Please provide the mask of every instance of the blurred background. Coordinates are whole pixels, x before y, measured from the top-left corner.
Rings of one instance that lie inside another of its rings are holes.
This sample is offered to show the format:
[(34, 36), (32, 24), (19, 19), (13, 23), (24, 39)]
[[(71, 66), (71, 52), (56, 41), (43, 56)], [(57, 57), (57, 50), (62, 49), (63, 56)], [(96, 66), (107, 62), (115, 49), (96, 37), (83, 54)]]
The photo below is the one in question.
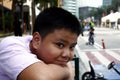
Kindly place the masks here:
[(119, 12), (120, 12), (120, 0), (0, 0), (0, 33), (7, 33), (14, 32), (16, 26), (15, 22), (16, 23), (18, 20), (19, 24), (20, 25), (16, 25), (22, 28), (22, 33), (30, 32), (31, 33), (33, 27), (32, 27), (34, 23), (35, 18), (39, 13), (41, 11), (48, 7), (52, 6), (56, 6), (61, 7), (67, 10), (76, 16), (79, 20), (83, 19), (86, 24), (90, 22), (90, 18), (91, 19), (94, 21), (95, 25), (107, 27), (113, 27), (113, 25), (116, 25), (117, 28), (117, 23), (119, 20), (119, 18), (115, 18), (117, 19), (112, 21), (108, 18), (102, 18), (112, 13)]

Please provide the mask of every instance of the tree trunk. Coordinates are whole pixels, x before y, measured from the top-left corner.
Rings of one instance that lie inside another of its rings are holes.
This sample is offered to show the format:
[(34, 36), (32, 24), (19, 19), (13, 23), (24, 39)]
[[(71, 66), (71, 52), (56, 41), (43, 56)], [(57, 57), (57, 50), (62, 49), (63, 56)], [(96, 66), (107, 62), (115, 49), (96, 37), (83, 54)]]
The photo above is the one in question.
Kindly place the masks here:
[(35, 21), (35, 16), (36, 18), (35, 13), (35, 4), (34, 0), (32, 0), (32, 22), (31, 29), (31, 33), (32, 33)]
[(13, 0), (12, 3), (12, 16), (11, 14), (12, 19), (11, 24), (12, 22), (11, 27), (11, 31), (13, 31), (14, 27), (13, 22), (14, 24), (14, 12), (15, 8), (14, 10), (16, 2), (17, 1)]
[(2, 6), (3, 4), (2, 11), (2, 24), (3, 32), (5, 32), (5, 24), (4, 13), (4, 4), (3, 0), (2, 1)]

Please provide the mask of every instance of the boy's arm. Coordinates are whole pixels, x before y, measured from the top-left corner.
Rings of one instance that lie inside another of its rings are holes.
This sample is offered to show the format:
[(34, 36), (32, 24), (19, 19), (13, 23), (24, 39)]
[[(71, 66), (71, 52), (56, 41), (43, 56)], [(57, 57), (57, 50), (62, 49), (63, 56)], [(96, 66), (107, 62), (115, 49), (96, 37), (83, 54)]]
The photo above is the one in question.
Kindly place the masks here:
[(58, 65), (52, 64), (47, 64), (40, 62), (36, 62), (38, 63), (35, 63), (31, 65), (22, 71), (18, 76), (17, 80), (72, 80), (72, 77), (70, 77), (72, 72), (68, 71), (72, 68), (69, 67), (68, 69), (68, 66), (62, 67)]

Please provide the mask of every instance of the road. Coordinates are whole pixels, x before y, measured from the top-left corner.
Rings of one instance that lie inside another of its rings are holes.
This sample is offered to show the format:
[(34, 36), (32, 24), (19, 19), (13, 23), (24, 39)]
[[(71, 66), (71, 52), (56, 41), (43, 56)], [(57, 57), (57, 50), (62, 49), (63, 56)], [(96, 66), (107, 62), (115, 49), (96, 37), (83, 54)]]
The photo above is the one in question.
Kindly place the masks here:
[[(93, 45), (86, 45), (86, 42), (88, 42), (88, 35), (87, 37), (88, 32), (86, 31), (84, 32), (84, 36), (79, 36), (78, 41), (78, 43), (76, 47), (77, 52), (80, 58), (80, 75), (82, 75), (85, 71), (89, 71), (90, 70), (89, 67), (88, 61), (90, 60), (92, 63), (92, 65), (103, 65), (107, 67), (108, 65), (111, 61), (115, 61), (116, 63), (120, 63), (120, 45), (119, 47), (120, 41), (120, 30), (116, 30), (107, 28), (95, 28), (95, 44)], [(102, 39), (104, 40), (105, 48), (104, 50), (102, 44)]]

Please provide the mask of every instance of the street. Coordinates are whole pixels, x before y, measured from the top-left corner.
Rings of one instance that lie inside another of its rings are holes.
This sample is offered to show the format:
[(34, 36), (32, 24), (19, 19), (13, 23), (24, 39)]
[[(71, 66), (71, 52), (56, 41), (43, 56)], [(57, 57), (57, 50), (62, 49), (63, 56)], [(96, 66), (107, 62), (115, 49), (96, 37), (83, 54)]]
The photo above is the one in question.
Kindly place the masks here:
[[(120, 41), (120, 30), (116, 30), (108, 28), (95, 28), (95, 35), (94, 40), (95, 38), (95, 44), (93, 45), (86, 45), (86, 44), (88, 41), (88, 31), (86, 31), (84, 32), (84, 36), (82, 36), (80, 35), (78, 39), (78, 43), (76, 47), (76, 49), (80, 59), (80, 64), (79, 62), (80, 70), (79, 68), (80, 74), (80, 78), (81, 76), (85, 71), (89, 71), (90, 70), (89, 66), (88, 61), (91, 61), (92, 63), (92, 65), (103, 65), (107, 67), (110, 62), (115, 61), (116, 63), (120, 63), (120, 45), (119, 47)], [(104, 45), (105, 49), (103, 49), (103, 44), (102, 40), (104, 40)]]

